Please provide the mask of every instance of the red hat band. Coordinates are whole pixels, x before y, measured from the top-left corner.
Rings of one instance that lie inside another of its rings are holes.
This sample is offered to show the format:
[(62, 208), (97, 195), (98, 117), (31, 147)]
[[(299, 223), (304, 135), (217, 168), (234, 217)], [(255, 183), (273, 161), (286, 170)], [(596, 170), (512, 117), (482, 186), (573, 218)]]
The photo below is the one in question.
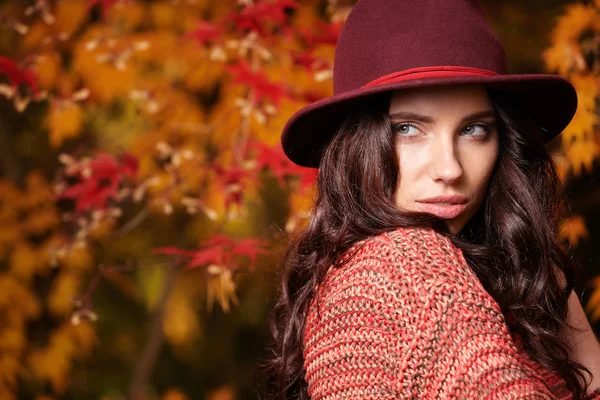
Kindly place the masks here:
[(418, 79), (447, 77), (470, 76), (496, 76), (500, 74), (492, 71), (472, 67), (452, 66), (429, 66), (427, 67), (421, 67), (404, 70), (385, 75), (369, 82), (360, 88), (364, 88), (386, 84), (394, 82), (398, 82)]

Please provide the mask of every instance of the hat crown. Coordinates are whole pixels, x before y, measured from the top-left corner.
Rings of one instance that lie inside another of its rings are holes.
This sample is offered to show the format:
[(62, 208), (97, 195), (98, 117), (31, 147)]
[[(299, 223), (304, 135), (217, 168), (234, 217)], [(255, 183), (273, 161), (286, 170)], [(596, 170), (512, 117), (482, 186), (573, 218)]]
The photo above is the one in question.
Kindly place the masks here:
[(337, 42), (334, 60), (334, 94), (355, 90), (380, 77), (400, 71), (416, 68), (440, 66), (457, 66), (481, 69), (500, 74), (507, 74), (506, 52), (503, 45), (488, 23), (478, 0), (360, 0), (353, 8), (345, 22)]

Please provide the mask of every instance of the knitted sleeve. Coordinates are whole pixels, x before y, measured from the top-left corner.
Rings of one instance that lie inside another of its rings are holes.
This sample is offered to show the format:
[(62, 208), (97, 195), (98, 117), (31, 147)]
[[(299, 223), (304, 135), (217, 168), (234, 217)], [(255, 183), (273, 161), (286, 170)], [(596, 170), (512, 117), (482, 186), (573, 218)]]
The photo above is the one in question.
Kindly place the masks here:
[(395, 399), (399, 397), (398, 379), (401, 357), (407, 350), (407, 341), (414, 330), (411, 321), (411, 311), (422, 308), (420, 301), (409, 294), (409, 283), (398, 274), (392, 263), (393, 247), (389, 239), (380, 237), (359, 244), (349, 251), (362, 247), (351, 261), (339, 268), (330, 268), (324, 281), (317, 290), (318, 296), (313, 297), (305, 325), (304, 344), (304, 356), (305, 378), (311, 399)]
[(545, 370), (519, 349), (513, 340), (498, 304), (485, 290), (458, 250), (449, 239), (428, 229), (399, 229), (362, 242), (354, 258), (340, 268), (331, 268), (318, 290), (319, 303), (314, 299), (309, 308), (304, 335), (305, 377), (311, 399), (450, 399), (467, 398), (490, 399), (571, 399), (572, 394), (560, 388), (560, 382), (548, 383)]

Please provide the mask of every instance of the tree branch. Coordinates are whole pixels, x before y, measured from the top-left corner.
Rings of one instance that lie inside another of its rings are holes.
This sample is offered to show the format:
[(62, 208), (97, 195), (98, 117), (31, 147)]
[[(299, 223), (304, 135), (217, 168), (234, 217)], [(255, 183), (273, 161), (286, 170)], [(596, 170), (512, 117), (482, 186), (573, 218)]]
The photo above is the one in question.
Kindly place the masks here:
[(150, 378), (159, 355), (160, 350), (164, 341), (164, 332), (163, 328), (164, 316), (167, 302), (175, 283), (176, 277), (179, 271), (179, 263), (173, 262), (168, 268), (167, 274), (165, 278), (162, 292), (157, 306), (152, 317), (150, 330), (141, 356), (137, 364), (133, 374), (129, 389), (128, 400), (141, 400), (146, 398), (146, 390)]

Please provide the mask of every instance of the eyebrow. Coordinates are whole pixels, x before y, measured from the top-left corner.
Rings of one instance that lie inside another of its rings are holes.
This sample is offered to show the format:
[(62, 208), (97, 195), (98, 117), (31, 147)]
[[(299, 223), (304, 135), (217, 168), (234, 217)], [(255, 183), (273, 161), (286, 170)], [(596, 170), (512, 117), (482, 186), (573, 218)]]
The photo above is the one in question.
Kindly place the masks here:
[[(392, 119), (411, 119), (426, 123), (435, 123), (435, 121), (432, 117), (408, 111), (402, 111), (389, 114)], [(465, 116), (460, 120), (459, 124), (465, 123), (471, 120), (489, 117), (495, 117), (495, 114), (493, 110), (486, 110), (484, 111), (476, 112)]]

